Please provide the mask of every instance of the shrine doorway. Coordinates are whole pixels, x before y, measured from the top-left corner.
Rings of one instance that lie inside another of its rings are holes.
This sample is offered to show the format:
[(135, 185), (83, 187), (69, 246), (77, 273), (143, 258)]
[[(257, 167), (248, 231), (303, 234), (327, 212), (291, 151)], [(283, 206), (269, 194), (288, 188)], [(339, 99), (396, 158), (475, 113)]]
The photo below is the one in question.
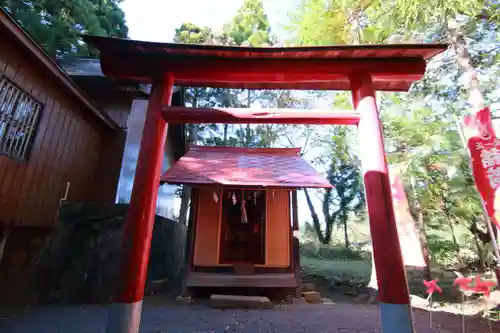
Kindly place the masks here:
[(227, 189), (223, 190), (222, 205), (220, 243), (220, 251), (219, 264), (232, 264), (243, 263), (256, 265), (265, 264), (265, 246), (266, 240), (265, 236), (266, 214), (266, 191), (262, 190)]

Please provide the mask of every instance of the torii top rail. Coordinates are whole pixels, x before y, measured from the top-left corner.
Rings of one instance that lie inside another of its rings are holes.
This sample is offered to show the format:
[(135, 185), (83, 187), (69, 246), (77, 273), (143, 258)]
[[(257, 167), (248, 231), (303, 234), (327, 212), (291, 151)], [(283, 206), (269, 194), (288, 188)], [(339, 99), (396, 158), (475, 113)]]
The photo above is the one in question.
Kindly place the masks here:
[[(250, 122), (344, 124), (357, 124), (359, 129), (361, 157), (379, 293), (383, 333), (413, 333), (408, 288), (394, 215), (380, 122), (375, 97), (375, 91), (407, 91), (413, 82), (423, 77), (427, 60), (448, 48), (443, 44), (367, 45), (345, 46), (256, 48), (156, 43), (84, 35), (84, 40), (100, 51), (101, 66), (105, 75), (119, 79), (131, 79), (144, 83), (153, 83), (147, 113), (124, 236), (120, 289), (115, 300), (116, 310), (111, 313), (108, 329), (109, 333), (137, 332), (146, 278), (153, 221), (168, 122), (223, 122), (227, 123)], [(306, 110), (292, 112), (280, 110), (259, 112), (237, 110), (170, 108), (171, 93), (174, 83), (181, 86), (261, 89), (352, 90), (355, 112), (323, 112), (310, 114)]]

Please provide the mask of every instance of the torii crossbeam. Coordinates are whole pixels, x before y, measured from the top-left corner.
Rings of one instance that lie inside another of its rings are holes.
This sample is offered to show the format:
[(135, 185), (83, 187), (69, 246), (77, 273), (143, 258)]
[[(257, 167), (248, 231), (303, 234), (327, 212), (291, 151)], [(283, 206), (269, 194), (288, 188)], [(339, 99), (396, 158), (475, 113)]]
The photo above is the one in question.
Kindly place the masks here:
[[(85, 41), (99, 50), (102, 70), (108, 76), (119, 79), (130, 79), (153, 84), (146, 119), (129, 210), (127, 215), (121, 263), (122, 279), (108, 325), (108, 333), (138, 333), (145, 284), (162, 158), (166, 136), (167, 122), (200, 122), (206, 118), (226, 123), (270, 121), (269, 116), (276, 123), (330, 123), (358, 125), (362, 164), (379, 292), (383, 333), (413, 333), (408, 286), (397, 233), (379, 115), (375, 99), (375, 91), (407, 91), (412, 83), (424, 75), (427, 60), (448, 48), (443, 44), (391, 45), (257, 48), (156, 43), (92, 36), (84, 36)], [(229, 88), (267, 89), (348, 90), (352, 92), (355, 112), (309, 115), (304, 111), (294, 115), (284, 112), (271, 116), (254, 114), (250, 111), (233, 111), (212, 109), (190, 110), (183, 108), (169, 108), (173, 84), (188, 86), (203, 86)]]
[(348, 111), (316, 110), (298, 110), (276, 109), (255, 109), (233, 108), (193, 108), (185, 107), (167, 106), (163, 108), (163, 116), (166, 121), (173, 124), (196, 123), (214, 123), (237, 124), (253, 123), (256, 124), (273, 124), (277, 123), (284, 124), (301, 124), (340, 125), (358, 125), (360, 117), (358, 112)]

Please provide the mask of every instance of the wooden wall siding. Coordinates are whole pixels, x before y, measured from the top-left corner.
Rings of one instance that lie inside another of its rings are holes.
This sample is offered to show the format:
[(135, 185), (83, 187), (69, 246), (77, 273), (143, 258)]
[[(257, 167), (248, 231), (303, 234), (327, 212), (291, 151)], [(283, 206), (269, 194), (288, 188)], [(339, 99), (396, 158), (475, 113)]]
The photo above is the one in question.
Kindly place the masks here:
[(290, 218), (290, 198), (288, 190), (268, 190), (266, 198), (266, 266), (271, 267), (286, 267), (290, 266), (290, 235), (291, 231)]
[(102, 144), (110, 130), (103, 125), (93, 114), (79, 103), (64, 86), (54, 81), (51, 75), (44, 70), (33, 57), (14, 41), (10, 40), (4, 31), (0, 28), (0, 75), (4, 75), (44, 105), (29, 158), (26, 163), (18, 162), (4, 156), (0, 156), (0, 224), (9, 224), (37, 226), (51, 226), (60, 198), (64, 195), (67, 181), (71, 184), (68, 196), (68, 200), (92, 200), (101, 189), (94, 181), (98, 166), (98, 160)]
[(217, 266), (219, 262), (219, 249), (220, 219), (222, 206), (221, 205), (221, 199), (216, 203), (213, 198), (213, 192), (218, 193), (218, 197), (221, 198), (221, 193), (220, 189), (202, 188), (199, 190), (195, 237), (194, 256), (194, 266)]

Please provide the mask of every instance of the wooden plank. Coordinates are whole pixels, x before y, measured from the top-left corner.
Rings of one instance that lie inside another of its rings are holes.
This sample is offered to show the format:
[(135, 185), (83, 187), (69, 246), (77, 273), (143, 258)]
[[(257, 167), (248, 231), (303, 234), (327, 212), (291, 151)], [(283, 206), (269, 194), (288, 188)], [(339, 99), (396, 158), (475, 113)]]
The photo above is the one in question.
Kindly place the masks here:
[(78, 200), (80, 191), (79, 184), (79, 173), (77, 172), (78, 164), (78, 156), (80, 153), (80, 149), (82, 142), (83, 129), (81, 124), (81, 120), (79, 116), (75, 114), (75, 124), (74, 122), (75, 130), (75, 139), (73, 143), (73, 148), (71, 152), (70, 158), (67, 165), (68, 179), (70, 181), (72, 189), (68, 196), (68, 200)]
[[(58, 207), (60, 198), (64, 196), (66, 189), (68, 180), (67, 175), (67, 167), (70, 153), (72, 153), (74, 149), (73, 144), (75, 138), (74, 131), (73, 117), (70, 110), (66, 110), (67, 116), (67, 124), (64, 126), (67, 126), (67, 133), (65, 137), (65, 144), (63, 153), (59, 164), (59, 168), (57, 172), (58, 176), (57, 180), (57, 184), (55, 192), (59, 199), (55, 206)], [(71, 192), (71, 183), (70, 185), (69, 192)]]
[(56, 183), (58, 182), (62, 169), (63, 164), (64, 166), (64, 158), (67, 151), (69, 145), (70, 147), (70, 143), (71, 127), (70, 128), (71, 121), (71, 117), (70, 110), (64, 107), (63, 111), (65, 115), (64, 120), (63, 126), (63, 130), (60, 134), (60, 139), (62, 142), (62, 144), (58, 146), (58, 150), (56, 168), (54, 172), (57, 176)]
[[(48, 148), (45, 152), (46, 158), (45, 164), (42, 168), (42, 181), (39, 188), (38, 200), (33, 204), (32, 209), (36, 212), (37, 208), (39, 212), (37, 215), (41, 223), (45, 224), (52, 218), (49, 211), (43, 208), (51, 205), (56, 199), (54, 193), (50, 191), (49, 185), (55, 173), (56, 163), (56, 153), (61, 140), (61, 133), (64, 129), (63, 127), (65, 116), (65, 112), (60, 104), (56, 104), (56, 106), (53, 110), (56, 114), (55, 119), (53, 123), (54, 129), (52, 130), (53, 134), (50, 140), (50, 144)], [(44, 223), (41, 221), (48, 221)]]
[(265, 250), (266, 254), (266, 258), (265, 265), (271, 267), (290, 267), (290, 254), (289, 247), (291, 246), (288, 231), (290, 228), (289, 194), (288, 190), (266, 190), (266, 246)]
[(72, 167), (71, 163), (73, 155), (76, 153), (75, 149), (75, 145), (78, 140), (77, 121), (74, 113), (71, 111), (70, 126), (70, 130), (68, 150), (65, 155), (63, 162), (63, 168), (61, 171), (61, 176), (63, 180), (63, 184), (70, 183), (69, 187), (70, 186), (68, 194), (68, 198), (70, 198), (74, 191), (74, 184), (70, 181), (72, 181), (71, 176), (71, 171)]
[[(0, 164), (0, 210), (4, 206), (3, 210), (6, 211), (8, 210), (9, 200), (12, 199), (9, 194), (7, 195), (11, 182), (17, 169), (18, 163), (17, 163), (8, 157), (0, 156), (0, 159), (4, 160), (4, 162)], [(21, 66), (21, 59), (12, 56), (12, 52), (10, 50), (6, 50), (8, 60), (4, 72), (5, 77), (16, 84), (16, 76), (18, 76), (19, 69)], [(22, 82), (25, 77), (17, 78), (17, 82)], [(1, 198), (6, 197), (5, 201)]]
[[(201, 266), (214, 266), (218, 264), (219, 239), (221, 200), (221, 192), (220, 188), (208, 187), (210, 188), (205, 188), (199, 189), (199, 196), (197, 214), (194, 259), (194, 265)], [(219, 198), (219, 202), (215, 202), (213, 198), (213, 192), (216, 192)]]
[(290, 272), (294, 273), (295, 265), (294, 257), (295, 253), (293, 240), (294, 237), (293, 233), (292, 224), (290, 223), (291, 215), (290, 205), (291, 197), (291, 193), (289, 193), (293, 191), (288, 191), (288, 198), (287, 202), (288, 216), (289, 220), (288, 221), (288, 228), (287, 228), (289, 240), (288, 239), (289, 257), (290, 265), (285, 269)]
[(298, 205), (297, 190), (293, 190), (291, 191), (292, 215), (292, 231), (297, 231), (299, 230), (298, 215)]
[(190, 272), (187, 279), (186, 285), (189, 287), (254, 287), (277, 288), (282, 288), (286, 287), (293, 288), (297, 286), (294, 275), (293, 273), (260, 274), (244, 275), (239, 275), (215, 273), (208, 273)]
[(43, 139), (46, 134), (50, 119), (50, 110), (53, 104), (53, 99), (48, 99), (44, 105), (44, 107), (41, 112), (39, 123), (33, 143), (27, 169), (22, 184), (20, 194), (18, 198), (16, 213), (15, 215), (16, 225), (27, 224), (28, 211), (27, 207), (29, 207), (27, 204), (30, 198), (31, 185), (36, 173), (38, 161), (43, 154), (42, 147)]
[[(55, 213), (59, 207), (60, 200), (63, 196), (66, 188), (66, 182), (61, 181), (61, 174), (63, 157), (64, 151), (67, 145), (68, 134), (70, 130), (69, 126), (70, 120), (70, 111), (66, 107), (61, 110), (61, 112), (64, 116), (63, 123), (62, 122), (63, 129), (58, 134), (58, 142), (57, 149), (54, 156), (54, 164), (51, 170), (51, 177), (48, 183), (46, 192), (51, 197), (47, 204), (42, 207), (42, 210), (46, 216), (46, 221), (56, 221), (53, 223), (58, 223), (55, 219)], [(59, 188), (63, 186), (65, 187), (63, 189)]]
[(294, 275), (296, 280), (297, 286), (295, 294), (296, 297), (301, 297), (302, 289), (302, 276), (300, 264), (300, 246), (299, 239), (294, 235), (294, 231), (299, 231), (298, 199), (297, 190), (292, 190), (291, 193), (292, 219), (291, 235), (292, 253), (292, 259)]
[(57, 142), (58, 130), (57, 126), (60, 113), (60, 103), (56, 102), (51, 110), (51, 116), (47, 135), (44, 137), (44, 141), (42, 144), (42, 154), (38, 164), (37, 169), (30, 193), (30, 200), (28, 204), (30, 208), (30, 221), (34, 224), (43, 224), (47, 223), (46, 216), (41, 210), (44, 202), (50, 200), (50, 196), (45, 191), (46, 183), (50, 175), (50, 168), (52, 161), (52, 153), (53, 147)]
[(40, 122), (35, 137), (35, 141), (32, 150), (32, 154), (28, 163), (28, 168), (25, 182), (23, 182), (22, 197), (22, 206), (18, 205), (18, 223), (33, 225), (34, 222), (33, 217), (37, 215), (33, 215), (31, 209), (26, 209), (27, 207), (31, 208), (31, 204), (36, 200), (36, 187), (40, 180), (40, 167), (42, 166), (46, 156), (45, 155), (48, 139), (51, 135), (52, 123), (54, 116), (53, 108), (55, 103), (53, 99), (49, 99), (44, 105), (44, 107), (40, 115)]
[(221, 108), (195, 108), (172, 106), (163, 108), (164, 119), (169, 123), (173, 124), (194, 123), (225, 123), (229, 124), (252, 123), (265, 123), (294, 124), (317, 124), (358, 125), (360, 117), (359, 113), (352, 111), (316, 110), (266, 109)]

